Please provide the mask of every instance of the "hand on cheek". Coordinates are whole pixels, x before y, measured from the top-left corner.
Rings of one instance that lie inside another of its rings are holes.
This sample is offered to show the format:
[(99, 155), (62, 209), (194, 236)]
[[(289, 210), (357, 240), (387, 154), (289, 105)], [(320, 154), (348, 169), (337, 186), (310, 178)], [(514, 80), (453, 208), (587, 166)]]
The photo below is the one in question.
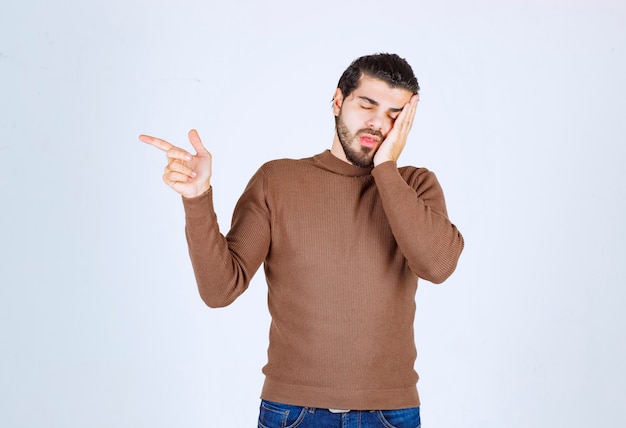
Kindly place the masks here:
[(415, 93), (404, 107), (387, 136), (380, 146), (374, 158), (374, 167), (380, 164), (388, 161), (392, 161), (396, 162), (405, 147), (409, 132), (412, 126), (417, 106), (419, 99), (419, 95)]

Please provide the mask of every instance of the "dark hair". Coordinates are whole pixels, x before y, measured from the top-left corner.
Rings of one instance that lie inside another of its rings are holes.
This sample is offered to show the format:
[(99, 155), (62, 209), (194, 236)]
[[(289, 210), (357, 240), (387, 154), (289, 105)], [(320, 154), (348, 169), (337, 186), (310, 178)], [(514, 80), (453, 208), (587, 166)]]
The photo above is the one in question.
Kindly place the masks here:
[(411, 67), (406, 60), (395, 54), (383, 53), (379, 53), (373, 55), (363, 56), (354, 60), (351, 64), (344, 72), (339, 80), (337, 87), (341, 90), (344, 97), (348, 96), (358, 87), (360, 79), (363, 75), (379, 79), (384, 81), (393, 88), (401, 88), (409, 90), (416, 95), (419, 91), (420, 87)]

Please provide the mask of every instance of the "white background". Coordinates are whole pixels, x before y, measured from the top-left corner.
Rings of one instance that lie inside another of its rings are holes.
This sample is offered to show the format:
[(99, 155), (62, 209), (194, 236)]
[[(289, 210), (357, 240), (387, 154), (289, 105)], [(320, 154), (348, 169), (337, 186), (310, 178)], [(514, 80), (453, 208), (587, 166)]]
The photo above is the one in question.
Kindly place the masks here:
[(626, 400), (625, 275), (626, 2), (619, 0), (336, 1), (272, 1), (24, 0), (3, 3), (0, 19), (0, 209), (0, 426), (9, 427), (255, 427), (267, 340), (266, 287), (260, 271), (247, 293), (227, 309), (206, 309), (198, 296), (187, 255), (181, 199), (161, 182), (164, 155), (137, 140), (138, 133), (150, 133), (187, 147), (186, 132), (196, 126), (213, 155), (215, 199), (222, 229), (227, 229), (234, 204), (251, 175), (265, 160), (306, 157), (330, 147), (334, 127), (329, 103), (340, 74), (356, 56), (378, 52), (397, 52), (411, 63), (423, 87), (414, 129), (399, 163), (425, 166), (436, 172), (446, 194), (450, 217), (463, 233), (467, 244), (456, 273), (441, 287), (421, 281), (417, 296), (416, 335), (424, 427), (620, 427)]

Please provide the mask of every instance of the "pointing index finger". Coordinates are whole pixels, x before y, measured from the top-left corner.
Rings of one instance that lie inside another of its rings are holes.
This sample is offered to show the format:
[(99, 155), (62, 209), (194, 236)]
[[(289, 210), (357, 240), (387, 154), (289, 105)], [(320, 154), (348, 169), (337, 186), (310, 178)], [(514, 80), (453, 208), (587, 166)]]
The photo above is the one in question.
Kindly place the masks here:
[(165, 152), (166, 152), (173, 148), (174, 146), (168, 142), (164, 140), (154, 137), (143, 134), (139, 136), (139, 140), (145, 143), (153, 146)]

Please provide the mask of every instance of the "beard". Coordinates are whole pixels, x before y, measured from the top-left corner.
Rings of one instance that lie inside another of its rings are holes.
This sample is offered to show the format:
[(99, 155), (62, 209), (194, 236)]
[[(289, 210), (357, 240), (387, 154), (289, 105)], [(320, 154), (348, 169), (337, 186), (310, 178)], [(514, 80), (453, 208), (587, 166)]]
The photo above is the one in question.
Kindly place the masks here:
[(357, 139), (363, 134), (366, 134), (378, 136), (382, 141), (383, 137), (382, 132), (373, 129), (365, 128), (358, 130), (354, 135), (350, 132), (342, 118), (341, 110), (335, 118), (336, 126), (336, 132), (344, 152), (347, 160), (353, 165), (364, 168), (373, 166), (373, 159), (376, 152), (375, 148), (361, 146)]

